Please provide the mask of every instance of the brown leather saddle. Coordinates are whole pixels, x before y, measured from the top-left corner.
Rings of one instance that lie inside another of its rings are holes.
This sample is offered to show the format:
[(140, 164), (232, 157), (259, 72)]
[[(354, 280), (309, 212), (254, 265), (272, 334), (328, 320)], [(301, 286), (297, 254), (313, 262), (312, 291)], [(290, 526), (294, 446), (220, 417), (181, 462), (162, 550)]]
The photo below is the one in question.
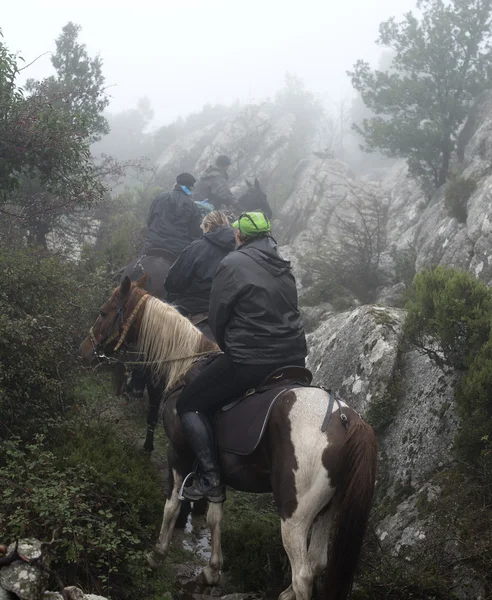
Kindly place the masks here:
[(267, 377), (258, 388), (250, 390), (242, 397), (223, 407), (216, 417), (214, 425), (216, 445), (220, 451), (241, 455), (249, 455), (257, 448), (262, 439), (266, 429), (270, 415), (275, 404), (287, 392), (298, 387), (309, 387), (312, 381), (312, 374), (308, 369), (296, 366), (287, 366), (276, 370)]

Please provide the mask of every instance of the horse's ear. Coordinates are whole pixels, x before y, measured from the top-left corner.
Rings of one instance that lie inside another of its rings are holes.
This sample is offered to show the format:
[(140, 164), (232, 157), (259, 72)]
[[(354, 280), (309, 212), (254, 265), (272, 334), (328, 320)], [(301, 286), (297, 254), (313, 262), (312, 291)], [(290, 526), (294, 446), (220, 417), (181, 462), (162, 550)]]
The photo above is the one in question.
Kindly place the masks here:
[(245, 180), (247, 187), (249, 188), (253, 187), (251, 183), (247, 180)]
[(256, 189), (260, 190), (261, 188), (260, 189), (260, 184), (257, 178), (255, 178), (255, 180), (254, 184)]
[(148, 273), (146, 271), (143, 276), (138, 279), (135, 284), (137, 288), (146, 289), (146, 286), (148, 277)]
[(129, 277), (127, 276), (126, 275), (120, 285), (120, 293), (122, 296), (126, 296), (129, 292), (131, 287), (131, 281)]

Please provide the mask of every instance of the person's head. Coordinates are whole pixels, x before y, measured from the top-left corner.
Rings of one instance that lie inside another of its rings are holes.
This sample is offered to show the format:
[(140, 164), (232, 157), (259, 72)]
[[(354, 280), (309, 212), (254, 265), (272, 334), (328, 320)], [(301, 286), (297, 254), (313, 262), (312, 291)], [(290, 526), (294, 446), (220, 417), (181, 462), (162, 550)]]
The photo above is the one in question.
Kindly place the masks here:
[(193, 175), (190, 174), (185, 172), (178, 175), (176, 179), (176, 184), (179, 186), (185, 186), (188, 190), (192, 190), (196, 182), (196, 180)]
[(202, 232), (206, 233), (214, 231), (221, 227), (225, 227), (230, 225), (226, 215), (221, 211), (212, 211), (204, 217), (201, 224)]
[(237, 221), (233, 223), (233, 227), (237, 229), (236, 236), (236, 242), (238, 246), (258, 238), (270, 236), (271, 232), (271, 225), (269, 219), (261, 212), (247, 212), (242, 214), (241, 214)]
[(215, 163), (217, 167), (221, 170), (225, 172), (231, 164), (231, 162), (230, 158), (226, 155), (219, 155), (216, 160)]

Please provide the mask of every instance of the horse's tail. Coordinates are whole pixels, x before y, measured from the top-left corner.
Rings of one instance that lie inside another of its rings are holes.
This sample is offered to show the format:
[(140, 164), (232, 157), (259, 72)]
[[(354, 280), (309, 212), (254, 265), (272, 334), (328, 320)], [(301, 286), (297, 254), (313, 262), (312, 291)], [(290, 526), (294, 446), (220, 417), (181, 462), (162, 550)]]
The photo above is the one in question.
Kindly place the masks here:
[(338, 504), (333, 533), (333, 539), (329, 553), (327, 569), (323, 578), (323, 598), (334, 600), (345, 600), (350, 593), (360, 556), (364, 536), (367, 526), (375, 488), (377, 457), (377, 441), (374, 429), (360, 418), (356, 418), (349, 425), (341, 452), (339, 466), (340, 467), (335, 500)]

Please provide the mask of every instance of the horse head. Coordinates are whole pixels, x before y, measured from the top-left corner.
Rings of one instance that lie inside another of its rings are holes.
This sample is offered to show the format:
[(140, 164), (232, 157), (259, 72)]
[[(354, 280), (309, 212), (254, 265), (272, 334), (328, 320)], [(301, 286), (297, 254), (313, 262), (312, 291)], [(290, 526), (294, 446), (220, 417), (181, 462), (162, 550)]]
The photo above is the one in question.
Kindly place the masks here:
[(101, 307), (97, 318), (89, 333), (80, 346), (79, 353), (85, 363), (91, 364), (102, 355), (111, 354), (116, 350), (126, 341), (134, 341), (136, 334), (135, 330), (139, 322), (139, 310), (147, 295), (145, 288), (147, 280), (147, 274), (145, 274), (133, 284), (128, 276), (123, 279), (119, 287), (114, 289), (110, 297)]
[(246, 212), (251, 211), (261, 211), (270, 219), (272, 215), (272, 211), (267, 201), (267, 196), (261, 188), (259, 181), (255, 177), (254, 184), (247, 180), (245, 180), (247, 187), (247, 191), (238, 198), (238, 203), (242, 210)]

